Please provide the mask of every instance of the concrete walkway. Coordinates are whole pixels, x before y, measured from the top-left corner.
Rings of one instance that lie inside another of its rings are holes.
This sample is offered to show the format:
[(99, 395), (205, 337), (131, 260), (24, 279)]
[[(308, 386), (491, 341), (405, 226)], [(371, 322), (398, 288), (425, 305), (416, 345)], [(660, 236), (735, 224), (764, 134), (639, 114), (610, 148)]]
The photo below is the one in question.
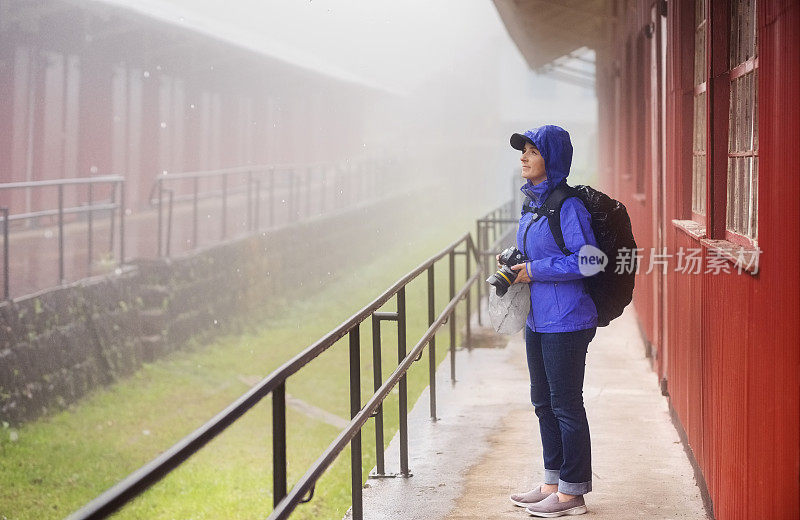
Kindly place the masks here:
[[(370, 479), (364, 489), (364, 518), (369, 519), (482, 519), (529, 518), (526, 512), (508, 501), (508, 494), (535, 486), (542, 480), (542, 455), (537, 422), (530, 403), (524, 341), (521, 333), (509, 338), (506, 348), (477, 348), (457, 352), (457, 383), (453, 385), (449, 377), (449, 360), (442, 363), (438, 372), (438, 421), (430, 421), (427, 389), (409, 415), (409, 458), (410, 478)], [(660, 395), (655, 374), (649, 368), (631, 306), (613, 325), (599, 330), (589, 349), (584, 395), (592, 435), (594, 491), (585, 497), (590, 511), (585, 518), (625, 520), (645, 518), (668, 519), (707, 519), (693, 472), (668, 413), (666, 399)], [(387, 472), (398, 472), (399, 440), (396, 435), (386, 452)]]

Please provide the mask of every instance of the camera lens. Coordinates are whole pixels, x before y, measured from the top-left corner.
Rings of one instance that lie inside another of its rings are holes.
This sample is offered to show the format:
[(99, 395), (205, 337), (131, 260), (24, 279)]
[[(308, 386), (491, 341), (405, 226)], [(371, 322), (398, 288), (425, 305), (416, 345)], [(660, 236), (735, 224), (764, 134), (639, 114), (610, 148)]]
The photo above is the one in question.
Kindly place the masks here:
[(497, 295), (501, 297), (506, 294), (507, 290), (517, 277), (518, 272), (511, 269), (508, 266), (504, 265), (499, 269), (486, 280), (489, 284), (495, 287)]

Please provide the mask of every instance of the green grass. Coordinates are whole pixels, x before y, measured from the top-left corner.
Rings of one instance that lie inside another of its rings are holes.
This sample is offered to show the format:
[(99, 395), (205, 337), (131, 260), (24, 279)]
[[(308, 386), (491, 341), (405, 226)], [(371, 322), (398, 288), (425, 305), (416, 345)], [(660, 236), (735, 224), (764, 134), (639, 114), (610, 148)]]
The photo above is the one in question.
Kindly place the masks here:
[[(248, 389), (248, 382), (266, 375), (360, 309), (407, 272), (464, 232), (466, 219), (453, 219), (450, 225), (441, 225), (386, 251), (382, 259), (327, 284), (314, 297), (292, 302), (279, 314), (248, 325), (247, 332), (219, 337), (204, 346), (196, 343), (157, 362), (145, 365), (131, 377), (93, 393), (72, 408), (13, 430), (0, 431), (0, 517), (10, 520), (63, 518), (195, 429)], [(265, 518), (272, 509), (270, 399), (264, 400), (182, 466), (123, 509), (113, 518), (132, 519), (238, 519)], [(346, 337), (287, 381), (287, 393), (344, 418), (349, 418), (348, 350)], [(340, 430), (289, 408), (287, 418), (289, 487), (296, 482), (338, 434)], [(341, 518), (350, 504), (349, 451), (345, 450), (318, 483), (313, 501), (297, 508), (292, 518)], [(407, 287), (408, 349), (413, 347), (427, 327), (427, 280), (424, 274)], [(361, 324), (361, 363), (362, 403), (373, 393), (370, 320)], [(396, 367), (396, 325), (385, 322), (382, 327), (383, 379)], [(409, 409), (427, 385), (427, 353), (409, 372)], [(364, 479), (375, 463), (375, 440), (372, 420), (363, 429)], [(386, 445), (397, 429), (397, 388), (384, 403)], [(436, 314), (447, 301), (447, 257), (436, 265)], [(447, 325), (440, 334), (437, 360), (443, 360), (448, 340)], [(464, 280), (463, 258), (457, 258), (458, 284)], [(459, 306), (458, 324), (464, 324), (464, 305)], [(383, 309), (395, 311), (394, 298)]]

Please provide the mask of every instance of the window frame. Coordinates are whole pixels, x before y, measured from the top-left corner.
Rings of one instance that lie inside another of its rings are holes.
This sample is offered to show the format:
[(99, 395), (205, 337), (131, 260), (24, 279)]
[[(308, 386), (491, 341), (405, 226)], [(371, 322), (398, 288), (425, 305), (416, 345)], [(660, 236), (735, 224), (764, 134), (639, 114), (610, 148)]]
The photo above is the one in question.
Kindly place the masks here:
[[(756, 43), (755, 56), (748, 59), (729, 69), (728, 80), (728, 95), (730, 100), (730, 91), (735, 80), (758, 70), (758, 48)], [(757, 247), (758, 237), (753, 238), (729, 229), (727, 225), (727, 167), (725, 171), (726, 179), (725, 215), (724, 234), (724, 239), (733, 243), (746, 247)], [(759, 157), (759, 146), (756, 141), (753, 150), (748, 152), (731, 154), (728, 150), (726, 157)], [(754, 29), (756, 37), (758, 43), (758, 28), (757, 23), (759, 19), (758, 12), (758, 2), (754, 0), (755, 16), (756, 25)], [(758, 106), (754, 103), (752, 116), (754, 117), (754, 130), (757, 136), (758, 131), (755, 127), (760, 121), (757, 116)], [(757, 80), (754, 84), (755, 92), (755, 99), (758, 99), (759, 86)], [(731, 46), (729, 37), (727, 43), (726, 54), (730, 56)], [(730, 34), (730, 25), (731, 13), (727, 12), (728, 24)], [(756, 192), (751, 193), (751, 197), (758, 198), (757, 187)], [(732, 128), (728, 128), (728, 138)], [(756, 213), (756, 222), (759, 217)], [(755, 210), (758, 211), (758, 203)]]
[[(683, 177), (686, 181), (681, 204), (681, 214), (692, 220), (672, 220), (673, 226), (694, 239), (705, 249), (713, 249), (733, 264), (754, 276), (759, 276), (758, 258), (761, 253), (756, 235), (755, 240), (727, 229), (727, 192), (730, 122), (730, 93), (732, 81), (750, 71), (750, 60), (731, 68), (729, 56), (731, 35), (729, 3), (721, 0), (705, 0), (705, 19), (707, 30), (705, 41), (706, 53), (705, 82), (697, 86), (694, 65), (689, 69), (686, 57), (681, 66), (683, 86), (691, 107), (695, 97), (701, 91), (706, 91), (706, 170), (705, 215), (695, 213), (693, 201), (694, 179), (693, 175), (694, 153), (694, 110), (684, 110), (681, 124), (687, 137), (685, 143), (690, 147), (688, 156), (684, 155)], [(691, 63), (694, 64), (694, 49), (697, 41), (696, 32), (698, 28), (696, 3), (679, 10), (681, 19), (679, 33), (682, 38), (691, 39), (692, 44), (684, 48), (685, 56), (692, 54)], [(757, 1), (755, 5), (756, 13), (755, 38), (759, 41), (759, 20), (763, 20), (763, 4)], [(755, 97), (759, 97), (764, 74), (757, 73)], [(752, 69), (758, 68), (758, 48), (752, 60)], [(758, 115), (758, 107), (753, 108), (757, 126), (762, 120)], [(758, 155), (760, 144), (755, 144), (753, 154)], [(758, 186), (752, 195), (758, 197)], [(756, 135), (761, 134), (755, 126)], [(756, 204), (756, 213), (761, 208)]]
[[(752, 249), (757, 248), (757, 241), (748, 237), (727, 229), (728, 152), (728, 141), (731, 130), (729, 126), (731, 85), (733, 80), (757, 68), (758, 64), (757, 56), (731, 69), (729, 57), (730, 49), (730, 3), (722, 0), (706, 0), (706, 80), (705, 84), (706, 98), (706, 214), (701, 215), (691, 211), (692, 220), (705, 225), (709, 239), (723, 240)], [(755, 86), (757, 94), (759, 87), (761, 73)], [(700, 87), (695, 86), (695, 96)], [(761, 19), (756, 12), (756, 20)], [(754, 196), (758, 196), (757, 190)]]
[[(692, 56), (693, 71), (692, 80), (692, 119), (689, 125), (692, 137), (691, 164), (691, 169), (689, 173), (691, 187), (689, 205), (689, 212), (691, 220), (708, 228), (708, 217), (710, 205), (708, 200), (710, 173), (709, 149), (710, 129), (710, 100), (709, 89), (711, 45), (709, 13), (711, 0), (704, 0), (704, 8), (703, 19), (698, 25), (697, 21), (696, 2), (692, 2), (692, 18), (691, 33), (693, 42), (697, 42), (697, 32), (701, 27), (705, 30), (704, 49), (705, 55), (704, 59), (705, 71), (703, 82), (698, 84), (695, 76), (696, 58), (696, 46)], [(695, 211), (694, 194), (695, 187), (694, 180), (694, 171), (695, 151), (694, 147), (695, 133), (694, 108), (697, 99), (701, 94), (705, 94), (705, 136), (706, 140), (704, 154), (706, 158), (705, 165), (705, 213), (699, 213)]]

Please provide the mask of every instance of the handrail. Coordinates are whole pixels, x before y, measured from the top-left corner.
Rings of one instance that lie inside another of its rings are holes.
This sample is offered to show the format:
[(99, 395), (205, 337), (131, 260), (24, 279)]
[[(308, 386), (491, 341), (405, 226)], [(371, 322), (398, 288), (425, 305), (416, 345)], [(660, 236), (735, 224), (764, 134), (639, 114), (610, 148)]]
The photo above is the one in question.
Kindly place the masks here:
[(124, 177), (117, 175), (102, 176), (83, 178), (72, 178), (51, 180), (35, 181), (30, 181), (7, 183), (0, 183), (0, 190), (5, 189), (48, 187), (63, 185), (64, 186), (69, 185), (92, 184), (107, 183), (124, 182)]
[[(451, 325), (450, 350), (452, 371), (455, 352), (455, 309), (459, 300), (466, 299), (469, 310), (469, 291), (481, 275), (477, 252), (471, 235), (467, 233), (429, 258), (399, 280), (371, 302), (324, 336), (286, 362), (206, 423), (70, 516), (68, 520), (84, 520), (105, 518), (161, 479), (208, 443), (266, 396), (273, 394), (273, 461), (274, 509), (269, 518), (286, 518), (309, 491), (313, 492), (315, 482), (347, 444), (351, 442), (351, 469), (354, 519), (361, 520), (361, 453), (360, 440), (361, 428), (375, 412), (381, 413), (380, 406), (393, 387), (400, 383), (400, 409), (401, 471), (408, 477), (405, 376), (411, 364), (420, 358), (425, 345), (429, 346), (434, 360), (435, 333), (449, 318)], [(349, 333), (350, 337), (350, 363), (351, 421), (290, 492), (286, 494), (285, 383), (288, 378)], [(398, 321), (398, 352), (402, 360), (387, 380), (383, 382), (363, 408), (360, 401), (360, 357), (359, 324), (371, 316)], [(428, 301), (430, 318), (433, 305), (433, 265), (448, 254), (450, 258), (450, 300), (436, 320), (432, 320), (426, 332), (409, 353), (405, 353), (405, 286), (425, 271), (428, 271)], [(468, 280), (456, 294), (454, 283), (454, 259), (456, 254), (465, 254)], [(379, 308), (396, 295), (398, 308), (397, 313), (378, 312)], [(470, 276), (470, 254), (476, 261), (478, 271)], [(434, 393), (435, 374), (431, 368), (431, 392)], [(466, 245), (466, 251), (455, 251), (462, 244)], [(436, 405), (432, 394), (432, 411)], [(378, 445), (375, 450), (382, 450), (384, 446)]]
[[(61, 211), (64, 215), (73, 214), (79, 214), (97, 211), (114, 210), (119, 206), (115, 203), (107, 202), (109, 203), (100, 203), (70, 207), (64, 207)], [(13, 222), (34, 219), (44, 217), (56, 216), (60, 213), (58, 209), (52, 209), (33, 212), (10, 215), (7, 219), (4, 217), (0, 217), (0, 222), (6, 221)]]
[(370, 303), (323, 337), (280, 367), (260, 384), (263, 384), (275, 376), (285, 380), (340, 339), (346, 335), (353, 326), (363, 321), (370, 316), (372, 312), (383, 305), (402, 288), (437, 261), (443, 257), (456, 247), (469, 238), (471, 246), (471, 236), (466, 234), (440, 252), (434, 255), (400, 279), (392, 286)]
[[(233, 196), (244, 196), (246, 203), (246, 228), (248, 232), (261, 231), (260, 213), (262, 200), (268, 204), (268, 227), (275, 225), (277, 203), (275, 199), (280, 189), (285, 193), (288, 222), (295, 222), (301, 215), (301, 206), (305, 206), (305, 217), (311, 216), (312, 210), (324, 212), (327, 199), (332, 195), (335, 208), (375, 194), (377, 187), (373, 177), (365, 175), (364, 165), (374, 161), (366, 159), (357, 161), (335, 162), (286, 163), (242, 166), (221, 169), (175, 173), (161, 173), (155, 177), (147, 199), (150, 205), (157, 207), (157, 257), (169, 256), (170, 245), (168, 240), (164, 245), (164, 236), (171, 237), (171, 229), (164, 229), (163, 219), (165, 186), (176, 181), (190, 181), (190, 186), (181, 193), (171, 193), (167, 211), (171, 212), (173, 203), (191, 201), (192, 207), (191, 224), (191, 249), (198, 248), (199, 212), (199, 201), (217, 198), (221, 203), (220, 214), (220, 242), (227, 239), (228, 200)], [(208, 178), (221, 184), (217, 189), (200, 191), (200, 181)], [(327, 191), (332, 176), (337, 184)], [(315, 205), (312, 207), (312, 194), (317, 191)], [(265, 188), (266, 194), (262, 194), (262, 180)]]
[(294, 163), (279, 163), (241, 166), (209, 170), (203, 170), (174, 173), (160, 173), (154, 178), (154, 182), (149, 193), (148, 199), (152, 204), (155, 199), (156, 184), (160, 181), (176, 181), (180, 180), (208, 178), (227, 176), (242, 174), (255, 174), (260, 175), (272, 172), (284, 172), (288, 173), (293, 170), (325, 167), (332, 168), (341, 168), (346, 164), (341, 162), (335, 163), (319, 161), (304, 163), (300, 162)]
[[(513, 217), (516, 202), (512, 199), (501, 206), (491, 211), (476, 221), (477, 250), (478, 260), (484, 272), (491, 272), (493, 268), (492, 256), (497, 253), (500, 246), (507, 241), (515, 228), (509, 224), (518, 224), (518, 219)], [(478, 324), (482, 326), (482, 315), (478, 313)], [(491, 232), (492, 239), (488, 238)]]
[(311, 490), (314, 483), (330, 465), (352, 439), (359, 433), (361, 428), (377, 409), (389, 393), (405, 374), (413, 363), (420, 358), (422, 351), (437, 331), (447, 320), (454, 310), (459, 300), (463, 299), (474, 283), (479, 279), (480, 273), (475, 273), (468, 280), (464, 286), (449, 303), (411, 351), (407, 355), (388, 379), (350, 422), (346, 429), (342, 431), (298, 482), (289, 494), (278, 505), (267, 520), (277, 520), (287, 518), (305, 494)]
[(316, 168), (325, 166), (332, 167), (338, 167), (342, 164), (319, 161), (313, 162), (279, 163), (241, 166), (209, 170), (203, 170), (175, 173), (161, 173), (155, 178), (167, 178), (179, 180), (180, 179), (210, 177), (225, 175), (231, 175), (245, 173), (274, 170), (279, 171), (296, 169), (301, 168)]
[[(94, 239), (93, 234), (94, 212), (107, 212), (110, 220), (109, 248), (114, 251), (115, 213), (119, 211), (119, 255), (118, 262), (120, 266), (124, 264), (125, 256), (125, 178), (120, 175), (107, 175), (103, 176), (5, 183), (0, 184), (0, 191), (20, 189), (57, 188), (57, 208), (12, 214), (9, 207), (0, 208), (3, 231), (3, 256), (4, 260), (3, 277), (3, 299), (10, 299), (10, 270), (9, 263), (10, 253), (9, 226), (10, 222), (36, 219), (46, 217), (57, 217), (58, 239), (58, 284), (64, 283), (65, 279), (65, 216), (71, 214), (87, 214), (87, 271), (91, 271)], [(64, 189), (68, 186), (84, 186), (88, 186), (88, 201), (84, 206), (64, 207)], [(99, 184), (111, 184), (110, 200), (96, 203), (93, 199), (93, 186)]]

